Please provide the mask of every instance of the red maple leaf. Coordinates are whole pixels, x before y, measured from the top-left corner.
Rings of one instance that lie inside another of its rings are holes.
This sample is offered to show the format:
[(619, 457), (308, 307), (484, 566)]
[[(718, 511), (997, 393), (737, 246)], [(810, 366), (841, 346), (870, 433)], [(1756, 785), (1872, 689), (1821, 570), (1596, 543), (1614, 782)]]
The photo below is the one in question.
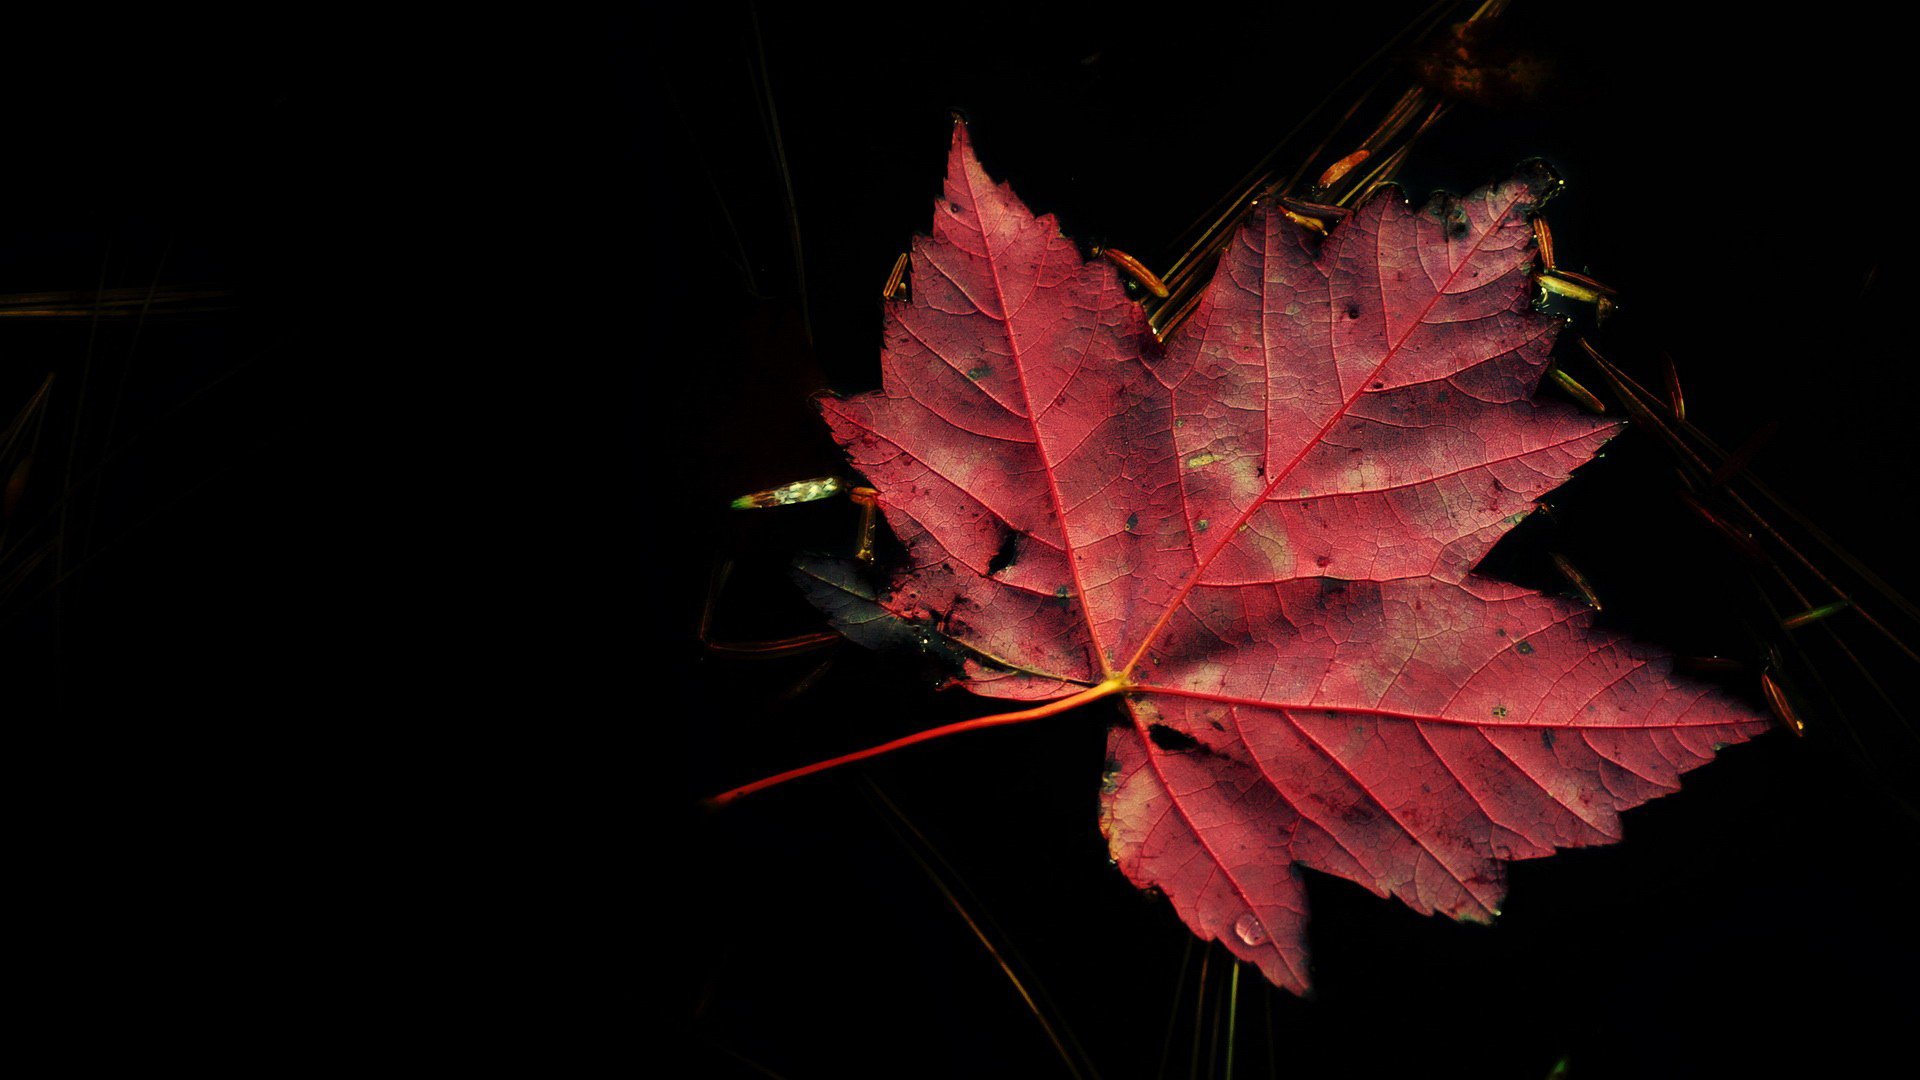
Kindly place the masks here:
[[(1308, 986), (1301, 865), (1344, 877), (1424, 911), (1481, 921), (1499, 912), (1506, 862), (1619, 839), (1619, 812), (1677, 788), (1677, 776), (1767, 724), (1710, 689), (1676, 680), (1660, 651), (1591, 627), (1588, 608), (1470, 573), (1497, 540), (1617, 431), (1619, 425), (1533, 398), (1560, 321), (1532, 310), (1533, 211), (1559, 184), (1542, 168), (1460, 198), (1437, 196), (1418, 212), (1391, 194), (1370, 199), (1324, 239), (1259, 209), (1229, 245), (1197, 310), (1162, 347), (1110, 264), (1085, 261), (1050, 216), (1037, 217), (982, 170), (956, 124), (943, 203), (911, 254), (911, 299), (887, 304), (882, 390), (821, 405), (835, 436), (868, 479), (910, 558), (881, 592), (867, 590), (849, 563), (802, 560), (816, 598), (848, 635), (869, 644), (912, 643), (949, 654), (973, 693), (1038, 702), (1030, 708), (905, 738), (842, 762), (961, 729), (1036, 719), (1109, 695), (1122, 700), (1130, 723), (1112, 728), (1099, 817), (1114, 859), (1134, 884), (1161, 889), (1187, 924), (1296, 992)], [(729, 793), (729, 797), (820, 768), (816, 765)]]

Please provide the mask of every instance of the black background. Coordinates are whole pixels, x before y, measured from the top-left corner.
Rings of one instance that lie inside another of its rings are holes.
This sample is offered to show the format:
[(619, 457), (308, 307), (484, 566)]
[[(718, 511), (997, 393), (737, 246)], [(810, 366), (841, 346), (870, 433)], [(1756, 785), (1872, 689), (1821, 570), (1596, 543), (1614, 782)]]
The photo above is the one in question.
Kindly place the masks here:
[[(752, 516), (722, 510), (731, 495), (839, 467), (806, 394), (874, 384), (880, 283), (937, 193), (950, 107), (967, 112), (985, 165), (1082, 242), (1108, 242), (1164, 267), (1182, 230), (1416, 9), (1402, 4), (1329, 12), (1191, 7), (1127, 17), (1088, 8), (762, 8), (720, 4), (596, 21), (397, 27), (365, 13), (21, 20), (0, 48), (7, 117), (0, 293), (217, 283), (231, 305), (213, 316), (126, 322), (0, 320), (0, 414), (55, 377), (33, 470), (0, 569), (42, 559), (0, 603), (14, 757), (27, 943), (50, 957), (30, 991), (74, 1051), (186, 1060), (309, 1061), (408, 1036), (425, 1059), (506, 1039), (567, 986), (597, 1020), (637, 989), (688, 1003), (670, 1019), (697, 1075), (1060, 1075), (1061, 1063), (989, 957), (888, 829), (860, 778), (879, 784), (932, 843), (1106, 1077), (1153, 1075), (1172, 1029), (1170, 1076), (1186, 1069), (1199, 952), (1172, 913), (1109, 870), (1093, 819), (1103, 722), (1097, 711), (942, 745), (703, 815), (697, 797), (795, 764), (980, 711), (913, 659), (843, 647), (805, 694), (786, 694), (822, 657), (755, 663), (705, 656), (692, 634), (716, 557), (736, 562), (714, 633), (748, 640), (818, 626), (782, 573), (794, 551), (846, 544), (853, 520), (845, 504)], [(1873, 701), (1836, 674), (1840, 703), (1801, 741), (1771, 734), (1688, 777), (1687, 791), (1629, 814), (1627, 842), (1517, 866), (1500, 927), (1459, 927), (1312, 877), (1316, 1000), (1301, 1002), (1242, 980), (1239, 1070), (1300, 1075), (1542, 1076), (1564, 1056), (1576, 1076), (1765, 1075), (1787, 1068), (1857, 1069), (1899, 1047), (1912, 1014), (1914, 829), (1897, 815), (1915, 780)], [(1909, 197), (1893, 161), (1912, 102), (1893, 33), (1837, 7), (1779, 23), (1664, 22), (1664, 10), (1529, 5), (1525, 40), (1560, 63), (1554, 95), (1525, 109), (1459, 111), (1432, 134), (1404, 173), (1410, 191), (1472, 187), (1537, 153), (1570, 181), (1550, 212), (1563, 257), (1623, 289), (1628, 305), (1606, 340), (1647, 379), (1661, 347), (1681, 362), (1695, 418), (1730, 444), (1779, 419), (1755, 469), (1908, 592), (1914, 378), (1897, 244)], [(1609, 601), (1605, 621), (1685, 652), (1754, 657), (1748, 574), (1673, 501), (1670, 467), (1650, 437), (1630, 432), (1494, 555), (1489, 571), (1555, 589), (1547, 549), (1568, 552)], [(677, 909), (598, 925), (586, 916), (639, 865), (640, 896)], [(590, 479), (610, 451), (573, 442), (612, 431), (623, 476)], [(475, 997), (504, 1023), (446, 1026)], [(1911, 708), (1911, 668), (1872, 660)], [(632, 791), (665, 796), (664, 816), (631, 811)], [(1850, 731), (1892, 768), (1861, 769)], [(522, 612), (518, 595), (546, 588), (559, 602)], [(632, 523), (577, 522), (582, 506)]]
[(348, 132), (338, 102), (343, 76), (315, 39), (286, 26), (168, 18), (135, 21), (29, 20), (0, 48), (1, 87), (12, 119), (4, 181), (6, 225), (0, 236), (0, 293), (211, 286), (225, 291), (221, 311), (179, 318), (7, 320), (0, 408), (10, 420), (50, 373), (54, 379), (22, 503), (9, 527), (7, 568), (42, 554), (48, 567), (6, 598), (9, 681), (20, 705), (103, 717), (124, 709), (185, 708), (186, 727), (267, 704), (284, 707), (295, 671), (315, 679), (313, 639), (333, 626), (302, 629), (302, 615), (340, 557), (314, 558), (336, 545), (350, 512), (340, 499), (341, 437), (352, 421), (322, 426), (359, 370), (324, 355), (328, 313), (352, 311), (354, 279), (334, 280), (341, 267), (338, 185)]
[[(52, 375), (23, 497), (0, 537), (0, 672), (8, 724), (9, 867), (22, 1034), (66, 1062), (222, 1065), (357, 1059), (372, 1042), (422, 1027), (427, 983), (472, 960), (440, 945), (466, 932), (448, 851), (470, 851), (490, 803), (448, 793), (449, 760), (489, 727), (471, 699), (501, 695), (446, 663), (481, 633), (444, 603), (443, 580), (474, 544), (473, 514), (447, 515), (448, 487), (468, 488), (487, 443), (455, 438), (449, 423), (476, 384), (526, 354), (467, 347), (469, 315), (447, 307), (451, 268), (477, 265), (439, 241), (481, 177), (464, 137), (497, 94), (468, 67), (454, 75), (455, 42), (350, 14), (287, 11), (22, 14), (0, 38), (0, 99), (8, 116), (0, 176), (0, 294), (210, 286), (225, 292), (218, 311), (123, 320), (0, 318), (0, 417), (10, 419)], [(497, 610), (505, 573), (465, 579), (461, 606)], [(470, 733), (464, 745), (439, 734), (456, 720)], [(471, 458), (456, 472), (443, 464), (454, 445)]]
[[(690, 950), (688, 1037), (702, 1075), (1065, 1075), (1066, 1069), (1002, 974), (893, 833), (862, 776), (887, 793), (947, 861), (975, 915), (991, 916), (1103, 1076), (1134, 1076), (1187, 1075), (1199, 950), (1166, 904), (1141, 896), (1107, 863), (1093, 814), (1103, 743), (1098, 711), (947, 742), (700, 814), (694, 799), (765, 774), (982, 711), (914, 658), (843, 647), (803, 693), (789, 694), (821, 657), (758, 662), (703, 655), (692, 635), (710, 562), (730, 557), (737, 569), (716, 607), (715, 637), (750, 640), (819, 626), (781, 574), (794, 550), (846, 547), (854, 518), (843, 504), (748, 516), (723, 509), (731, 495), (839, 468), (838, 456), (804, 399), (815, 388), (859, 391), (876, 385), (880, 282), (938, 194), (950, 108), (966, 113), (985, 167), (1082, 243), (1105, 242), (1165, 267), (1184, 229), (1346, 74), (1420, 11), (1416, 4), (1327, 10), (1182, 6), (1130, 17), (1088, 8), (905, 6), (845, 14), (723, 6), (622, 24), (617, 82), (631, 127), (631, 175), (668, 184), (635, 258), (669, 269), (672, 299), (630, 308), (649, 328), (633, 428), (669, 423), (668, 456), (637, 461), (652, 529), (676, 537), (662, 650), (634, 670), (680, 684), (672, 711), (643, 710), (685, 750), (680, 854), (641, 859), (656, 888), (686, 899), (686, 915), (660, 933)], [(1897, 807), (1916, 779), (1884, 712), (1826, 655), (1842, 703), (1801, 741), (1771, 733), (1688, 776), (1685, 792), (1628, 814), (1625, 843), (1513, 866), (1507, 912), (1492, 930), (1421, 917), (1349, 884), (1309, 874), (1316, 999), (1303, 1002), (1243, 979), (1241, 1074), (1296, 1076), (1543, 1076), (1564, 1057), (1573, 1076), (1729, 1076), (1860, 1069), (1902, 1046), (1917, 1003), (1911, 903), (1916, 832)], [(1546, 156), (1570, 185), (1549, 209), (1561, 260), (1622, 288), (1627, 307), (1599, 340), (1656, 387), (1662, 348), (1679, 362), (1693, 419), (1730, 445), (1779, 420), (1755, 470), (1908, 592), (1915, 455), (1906, 431), (1916, 389), (1897, 241), (1911, 199), (1890, 157), (1913, 100), (1885, 27), (1835, 8), (1781, 22), (1674, 21), (1671, 9), (1521, 4), (1521, 42), (1556, 64), (1551, 93), (1520, 108), (1459, 110), (1432, 133), (1402, 175), (1410, 193), (1475, 187), (1529, 156)], [(1552, 499), (1557, 519), (1517, 529), (1486, 568), (1538, 588), (1560, 588), (1544, 552), (1566, 551), (1609, 601), (1603, 621), (1687, 653), (1758, 658), (1748, 626), (1763, 624), (1748, 572), (1678, 503), (1670, 460), (1648, 432), (1630, 432)], [(1912, 711), (1911, 667), (1873, 653), (1868, 662)], [(1221, 999), (1225, 952), (1213, 952), (1208, 1005)], [(1861, 768), (1850, 729), (1888, 768)], [(1200, 1069), (1208, 1069), (1212, 1012), (1201, 1023)], [(688, 494), (669, 503), (650, 493), (668, 478)]]

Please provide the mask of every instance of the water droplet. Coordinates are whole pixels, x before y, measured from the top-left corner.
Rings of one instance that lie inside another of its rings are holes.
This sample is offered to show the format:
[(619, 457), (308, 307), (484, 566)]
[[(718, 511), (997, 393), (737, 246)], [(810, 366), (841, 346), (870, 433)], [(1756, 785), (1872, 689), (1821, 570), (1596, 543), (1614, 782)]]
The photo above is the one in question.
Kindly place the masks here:
[(1242, 915), (1235, 923), (1234, 928), (1236, 934), (1247, 946), (1259, 946), (1267, 940), (1268, 934), (1262, 922), (1251, 913)]

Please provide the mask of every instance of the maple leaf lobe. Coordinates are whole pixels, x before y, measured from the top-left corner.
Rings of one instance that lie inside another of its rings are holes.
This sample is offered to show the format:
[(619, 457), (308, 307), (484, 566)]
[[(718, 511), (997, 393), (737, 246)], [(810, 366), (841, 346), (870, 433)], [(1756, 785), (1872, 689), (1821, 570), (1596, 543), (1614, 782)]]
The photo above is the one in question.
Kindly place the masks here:
[(1493, 544), (1620, 427), (1534, 396), (1560, 322), (1532, 309), (1533, 210), (1560, 182), (1538, 167), (1460, 198), (1440, 194), (1416, 211), (1397, 198), (1371, 198), (1321, 241), (1279, 215), (1257, 210), (1233, 237), (1194, 313), (1162, 347), (1111, 264), (1091, 261), (984, 172), (957, 124), (942, 207), (911, 251), (912, 292), (886, 305), (881, 390), (820, 405), (908, 552), (888, 591), (863, 597), (841, 572), (814, 569), (812, 590), (843, 630), (874, 645), (907, 639), (882, 625), (887, 615), (919, 624), (910, 639), (959, 659), (962, 686), (988, 696), (1049, 701), (1123, 678), (1129, 724), (1111, 729), (1099, 820), (1117, 865), (1139, 887), (1161, 889), (1187, 924), (1295, 992), (1308, 988), (1302, 865), (1347, 878), (1422, 911), (1483, 920), (1498, 912), (1507, 861), (1618, 839), (1618, 812), (1677, 787), (1677, 776), (1766, 725), (1719, 695), (1676, 679), (1661, 652), (1591, 627), (1588, 609), (1471, 574)]

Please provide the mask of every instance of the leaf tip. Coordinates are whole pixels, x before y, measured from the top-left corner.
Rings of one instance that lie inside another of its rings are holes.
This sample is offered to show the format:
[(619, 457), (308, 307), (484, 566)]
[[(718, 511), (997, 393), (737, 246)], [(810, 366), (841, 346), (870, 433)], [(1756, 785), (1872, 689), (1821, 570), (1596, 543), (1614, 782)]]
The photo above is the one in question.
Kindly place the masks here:
[(970, 158), (974, 156), (971, 144), (969, 120), (959, 109), (949, 109), (949, 117), (951, 124), (950, 148), (952, 153)]

